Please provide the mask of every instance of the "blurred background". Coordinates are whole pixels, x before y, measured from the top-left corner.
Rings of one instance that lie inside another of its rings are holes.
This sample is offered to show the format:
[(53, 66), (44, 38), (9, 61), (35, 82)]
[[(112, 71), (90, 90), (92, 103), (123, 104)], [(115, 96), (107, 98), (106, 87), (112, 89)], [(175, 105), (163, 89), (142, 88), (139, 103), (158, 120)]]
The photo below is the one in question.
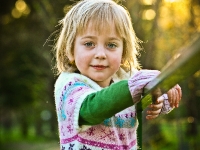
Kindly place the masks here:
[[(52, 69), (54, 61), (53, 57), (52, 48), (55, 36), (58, 31), (58, 21), (63, 18), (69, 7), (76, 1), (62, 0), (7, 0), (1, 1), (0, 8), (0, 150), (59, 150), (59, 144), (57, 124), (53, 93), (54, 83), (56, 79)], [(127, 0), (122, 2), (128, 9), (131, 15), (134, 28), (137, 36), (143, 41), (142, 45), (144, 49), (141, 53), (140, 61), (144, 69), (157, 69), (161, 70), (170, 59), (183, 47), (192, 41), (196, 34), (200, 32), (200, 0)], [(146, 121), (144, 118), (143, 131), (143, 148), (150, 150), (166, 150), (170, 149), (177, 150), (198, 150), (200, 146), (200, 71), (197, 72), (180, 83), (183, 92), (183, 96), (181, 104), (179, 108), (173, 111), (168, 115), (158, 117), (152, 121)]]

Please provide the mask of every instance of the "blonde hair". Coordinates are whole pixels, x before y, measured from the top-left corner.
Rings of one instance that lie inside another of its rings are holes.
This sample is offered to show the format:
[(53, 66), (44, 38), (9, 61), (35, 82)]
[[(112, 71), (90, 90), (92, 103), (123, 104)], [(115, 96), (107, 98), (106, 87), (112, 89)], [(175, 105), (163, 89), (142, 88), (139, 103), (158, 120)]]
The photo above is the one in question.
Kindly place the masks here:
[[(138, 40), (133, 29), (130, 15), (128, 11), (122, 6), (111, 0), (82, 0), (72, 7), (65, 16), (60, 22), (60, 24), (62, 27), (54, 48), (56, 52), (56, 63), (57, 75), (64, 71), (69, 72), (75, 72), (77, 69), (75, 64), (68, 59), (69, 55), (73, 56), (73, 46), (75, 39), (76, 35), (84, 32), (88, 24), (91, 20), (93, 25), (98, 32), (101, 32), (101, 29), (106, 27), (111, 28), (111, 24), (114, 22), (116, 29), (117, 33), (122, 37), (123, 41), (123, 49), (121, 69), (128, 73), (132, 73), (132, 69), (139, 69), (140, 67), (137, 59), (138, 51), (140, 47), (138, 43)], [(120, 77), (120, 68), (117, 73), (118, 77)]]

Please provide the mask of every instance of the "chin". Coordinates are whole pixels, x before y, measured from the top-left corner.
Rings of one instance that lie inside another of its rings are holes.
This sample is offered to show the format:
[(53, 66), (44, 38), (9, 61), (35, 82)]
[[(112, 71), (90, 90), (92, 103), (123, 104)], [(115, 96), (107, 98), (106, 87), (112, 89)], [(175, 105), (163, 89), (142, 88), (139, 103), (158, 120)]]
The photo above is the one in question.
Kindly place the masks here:
[(105, 80), (101, 78), (91, 78), (93, 81), (98, 82), (103, 82)]
[(91, 78), (91, 79), (101, 86), (100, 84), (102, 84), (106, 86), (108, 86), (110, 84), (110, 80), (108, 79), (103, 78), (105, 77), (97, 77), (99, 78), (95, 77), (97, 78)]

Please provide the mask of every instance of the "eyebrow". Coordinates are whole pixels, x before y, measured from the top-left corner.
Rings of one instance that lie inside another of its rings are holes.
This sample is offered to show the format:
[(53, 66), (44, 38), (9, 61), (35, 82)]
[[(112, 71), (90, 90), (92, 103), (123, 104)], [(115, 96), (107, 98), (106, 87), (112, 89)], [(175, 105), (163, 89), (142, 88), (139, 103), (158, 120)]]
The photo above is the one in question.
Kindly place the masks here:
[(112, 37), (109, 37), (109, 40), (114, 40), (121, 41), (122, 39), (123, 38), (119, 39), (121, 38)]
[(96, 39), (97, 37), (96, 36), (92, 36), (88, 35), (89, 36), (85, 36), (80, 39), (88, 39), (86, 38)]
[[(89, 36), (85, 36), (80, 39), (87, 39), (88, 38), (93, 39), (97, 39), (97, 37), (96, 36), (92, 36), (88, 35)], [(121, 41), (121, 39), (116, 37), (108, 37), (109, 40), (114, 40)]]

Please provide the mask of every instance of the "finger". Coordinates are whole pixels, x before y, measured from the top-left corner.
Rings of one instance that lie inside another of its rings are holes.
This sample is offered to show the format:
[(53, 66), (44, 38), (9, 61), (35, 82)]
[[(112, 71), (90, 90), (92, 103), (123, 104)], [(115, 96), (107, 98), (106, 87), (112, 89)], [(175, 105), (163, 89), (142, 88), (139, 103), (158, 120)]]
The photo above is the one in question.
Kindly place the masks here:
[(158, 97), (155, 104), (163, 103), (164, 99), (164, 98), (165, 97), (161, 96), (159, 97)]
[(169, 101), (171, 108), (172, 106), (171, 107), (172, 104), (172, 91), (174, 90), (170, 89), (167, 93), (168, 97), (168, 103)]
[(176, 87), (175, 87), (178, 92), (179, 98), (178, 97), (179, 101), (180, 101), (182, 97), (182, 92), (181, 88), (177, 83)]
[(175, 94), (176, 96), (175, 92), (176, 92), (174, 88), (173, 87), (170, 91), (170, 95), (171, 95), (169, 102), (170, 102), (170, 106), (173, 107), (174, 107), (176, 97), (175, 99)]
[(180, 96), (181, 92), (180, 94), (181, 90), (181, 89), (179, 85), (178, 84), (173, 88), (174, 90), (174, 105), (177, 109), (178, 108), (180, 99), (181, 99), (181, 94)]
[(154, 119), (155, 118), (159, 116), (160, 115), (147, 115), (146, 118), (148, 120)]
[(150, 120), (155, 118), (158, 117), (161, 111), (163, 104), (164, 98), (165, 97), (162, 96), (158, 97), (155, 103), (156, 104), (153, 104), (149, 105), (149, 109), (150, 108), (147, 112), (147, 114), (146, 119)]
[(156, 111), (162, 108), (163, 104), (162, 102), (158, 103), (149, 105), (150, 110), (155, 111)]
[(148, 114), (146, 117), (146, 119), (151, 120), (149, 119), (153, 119), (159, 116), (160, 113), (157, 113), (161, 111), (156, 111), (158, 112), (154, 114)]
[(178, 108), (179, 106), (179, 104), (180, 98), (178, 90), (176, 88), (175, 93), (176, 94), (175, 107)]
[(156, 111), (162, 108), (163, 104), (164, 98), (163, 96), (160, 96), (156, 101), (154, 104), (149, 105), (150, 110), (155, 111)]
[(178, 92), (174, 87), (174, 91), (173, 89), (174, 93), (173, 105), (176, 109), (177, 108), (178, 98)]
[(168, 100), (171, 105), (172, 101), (172, 89), (171, 89), (167, 92), (168, 98)]
[(173, 107), (176, 107), (177, 97), (177, 92), (175, 88), (173, 88), (173, 102), (172, 103)]
[(160, 109), (154, 108), (156, 109), (151, 109), (147, 111), (147, 115), (159, 115), (161, 111), (161, 107)]
[(182, 98), (182, 90), (180, 86), (178, 87), (180, 87), (179, 89), (180, 101)]

